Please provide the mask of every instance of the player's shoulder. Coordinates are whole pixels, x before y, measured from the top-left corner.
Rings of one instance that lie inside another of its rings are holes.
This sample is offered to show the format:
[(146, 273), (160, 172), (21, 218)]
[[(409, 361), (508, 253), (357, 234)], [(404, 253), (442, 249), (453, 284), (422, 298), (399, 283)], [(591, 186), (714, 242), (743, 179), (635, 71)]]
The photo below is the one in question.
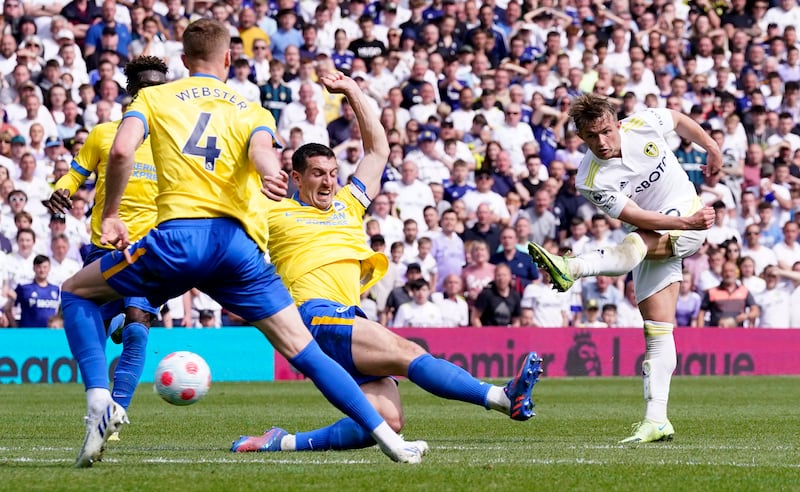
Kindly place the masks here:
[(110, 122), (99, 123), (90, 131), (89, 138), (93, 137), (97, 139), (102, 139), (111, 135), (115, 135), (121, 121), (108, 121)]
[(674, 123), (671, 110), (664, 108), (648, 108), (636, 112), (620, 121), (621, 131), (650, 127), (658, 129), (666, 128), (673, 129)]

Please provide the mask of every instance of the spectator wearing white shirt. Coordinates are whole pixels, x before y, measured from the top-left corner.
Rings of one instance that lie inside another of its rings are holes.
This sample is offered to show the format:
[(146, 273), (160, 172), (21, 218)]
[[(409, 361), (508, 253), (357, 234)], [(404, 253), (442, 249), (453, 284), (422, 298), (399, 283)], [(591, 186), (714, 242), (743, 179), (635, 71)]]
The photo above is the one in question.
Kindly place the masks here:
[[(617, 311), (617, 327), (623, 327), (640, 328), (644, 326), (644, 321), (635, 296), (634, 281), (632, 279), (625, 283), (624, 298), (616, 303)], [(697, 304), (699, 308), (700, 299), (697, 295)], [(688, 288), (692, 287), (691, 282), (687, 282)]]
[(766, 283), (765, 290), (759, 293), (754, 295), (755, 300), (759, 307), (759, 320), (754, 326), (765, 328), (789, 328), (791, 323), (791, 314), (792, 310), (791, 295), (793, 288), (790, 284), (779, 283), (779, 276), (777, 267), (771, 265), (764, 270), (764, 279)]
[(718, 201), (711, 204), (715, 212), (715, 217), (714, 222), (707, 232), (707, 240), (709, 244), (717, 246), (730, 239), (736, 239), (737, 242), (741, 243), (741, 238), (738, 231), (733, 227), (727, 225), (729, 216), (725, 205), (722, 201)]
[(446, 277), (443, 282), (443, 292), (434, 292), (431, 296), (431, 301), (439, 308), (442, 318), (442, 327), (456, 327), (467, 326), (469, 323), (469, 308), (467, 303), (463, 296), (463, 284), (461, 278), (455, 274), (451, 274)]
[(797, 241), (800, 230), (800, 225), (796, 222), (789, 221), (784, 224), (782, 229), (783, 233), (783, 241), (776, 244), (772, 248), (778, 259), (778, 266), (783, 269), (790, 270), (795, 263), (800, 261), (800, 245)]
[(315, 71), (315, 64), (313, 60), (301, 59), (297, 72), (297, 77), (286, 83), (286, 85), (292, 92), (292, 100), (295, 101), (303, 99), (300, 93), (301, 88), (307, 84), (313, 91), (313, 100), (317, 103), (319, 107), (323, 107), (325, 103), (325, 94), (321, 85), (314, 81)]
[(471, 108), (475, 100), (473, 88), (467, 87), (463, 87), (459, 92), (458, 106), (448, 117), (452, 119), (455, 130), (459, 132), (462, 136), (470, 131), (476, 112)]
[(426, 184), (435, 183), (440, 184), (449, 179), (453, 163), (453, 159), (444, 153), (437, 150), (436, 147), (437, 135), (432, 130), (426, 129), (421, 132), (418, 138), (418, 148), (408, 153), (406, 159), (417, 164), (419, 171), (419, 180)]
[(508, 152), (515, 174), (519, 175), (525, 168), (524, 156), (522, 150), (523, 143), (534, 141), (534, 135), (530, 125), (521, 122), (522, 109), (520, 104), (512, 103), (505, 108), (504, 119), (498, 126), (494, 127), (493, 139), (501, 144), (504, 150)]
[(796, 26), (800, 25), (800, 7), (798, 7), (796, 0), (780, 0), (779, 4), (770, 8), (764, 16), (764, 21), (767, 25), (771, 24), (775, 24), (779, 27), (779, 32), (783, 32), (787, 26)]
[(25, 209), (35, 217), (41, 217), (46, 216), (47, 211), (40, 201), (48, 199), (52, 190), (44, 178), (36, 175), (37, 162), (32, 153), (26, 153), (22, 155), (19, 164), (20, 174), (14, 181), (16, 189), (24, 191), (27, 197), (27, 204)]
[(51, 266), (51, 270), (48, 279), (52, 284), (56, 285), (60, 288), (64, 281), (79, 271), (82, 267), (81, 263), (71, 258), (67, 257), (70, 247), (69, 240), (65, 234), (59, 234), (53, 236), (51, 240), (51, 252), (50, 256)]
[[(305, 108), (304, 114), (307, 117), (303, 120), (295, 123), (292, 129), (300, 129), (303, 137), (302, 143), (316, 143), (329, 146), (329, 135), (325, 127), (317, 123), (318, 117), (320, 112), (316, 103), (311, 100)], [(288, 134), (282, 134), (283, 137), (288, 140), (290, 135)]]
[(422, 237), (418, 239), (417, 249), (418, 253), (411, 261), (410, 263), (417, 263), (420, 265), (423, 277), (430, 285), (437, 285), (438, 277), (438, 269), (437, 262), (431, 254), (432, 248), (433, 247), (432, 240), (428, 237)]
[(475, 115), (480, 114), (484, 116), (488, 124), (492, 128), (498, 128), (503, 124), (505, 117), (504, 112), (496, 106), (496, 95), (494, 90), (487, 89), (482, 92), (480, 99), (480, 107), (475, 110)]
[(30, 128), (33, 124), (38, 123), (42, 125), (47, 136), (58, 134), (57, 126), (52, 116), (46, 108), (42, 105), (41, 100), (36, 94), (28, 92), (24, 92), (20, 99), (25, 113), (20, 115), (18, 119), (13, 119), (9, 122), (18, 130), (21, 135), (29, 135)]
[(248, 80), (250, 73), (250, 65), (247, 59), (238, 59), (233, 62), (234, 72), (234, 77), (227, 80), (226, 85), (230, 87), (243, 96), (247, 100), (251, 102), (260, 102), (260, 91), (257, 85)]
[(644, 101), (647, 94), (658, 94), (659, 90), (655, 82), (655, 78), (651, 70), (647, 68), (643, 62), (638, 60), (631, 63), (630, 70), (630, 76), (624, 89), (624, 93), (631, 92), (635, 94), (638, 101)]
[[(766, 286), (765, 280), (761, 277), (755, 275), (755, 263), (753, 259), (749, 257), (739, 257), (737, 262), (740, 273), (740, 283), (745, 286), (752, 295), (755, 296), (765, 290)], [(728, 250), (729, 252), (731, 245), (729, 245)]]
[(532, 283), (525, 287), (522, 295), (521, 304), (522, 308), (530, 308), (533, 312), (533, 317), (531, 326), (538, 327), (563, 327), (568, 326), (569, 322), (570, 304), (570, 294), (559, 292), (551, 288), (549, 284), (550, 280), (549, 275), (545, 270), (540, 270), (541, 282)]
[(478, 206), (483, 203), (488, 204), (498, 223), (502, 225), (508, 225), (510, 218), (510, 214), (506, 206), (504, 197), (491, 190), (494, 180), (491, 170), (482, 168), (475, 173), (475, 179), (476, 189), (473, 191), (468, 191), (462, 198), (465, 204), (470, 224), (474, 223)]
[(751, 223), (744, 229), (744, 242), (741, 254), (742, 257), (749, 257), (753, 259), (755, 266), (755, 275), (760, 275), (768, 265), (778, 265), (778, 258), (773, 250), (762, 245), (760, 241), (761, 237), (761, 226), (757, 223)]
[(383, 235), (386, 243), (390, 245), (398, 241), (402, 242), (404, 238), (403, 227), (403, 221), (390, 214), (390, 199), (385, 193), (381, 193), (376, 196), (371, 205), (370, 215), (364, 219), (365, 224), (370, 220), (376, 220), (379, 225), (381, 235)]
[(788, 144), (791, 149), (792, 154), (800, 148), (800, 137), (791, 131), (795, 123), (794, 118), (790, 112), (781, 112), (779, 116), (778, 128), (776, 133), (767, 138), (767, 144), (768, 148), (764, 151), (768, 155), (773, 155), (776, 149), (782, 145)]
[[(308, 104), (315, 101), (314, 85), (310, 82), (303, 82), (298, 89), (299, 100), (294, 100), (285, 107), (281, 113), (278, 123), (278, 130), (281, 135), (288, 135), (289, 131), (299, 122), (305, 119), (305, 110)], [(325, 129), (325, 122), (324, 115), (319, 111), (315, 123)]]
[(431, 116), (436, 115), (438, 105), (436, 101), (436, 95), (433, 86), (429, 83), (425, 82), (420, 86), (419, 93), (420, 101), (409, 108), (409, 114), (411, 118), (422, 124), (426, 124)]
[(728, 213), (729, 217), (734, 218), (736, 207), (734, 197), (729, 187), (719, 181), (723, 175), (719, 172), (709, 175), (704, 175), (704, 181), (700, 188), (701, 192), (700, 197), (704, 205), (711, 206), (716, 202), (721, 201)]
[(14, 68), (17, 65), (16, 52), (18, 46), (16, 40), (12, 34), (8, 33), (9, 34), (3, 34), (0, 38), (0, 73), (6, 74), (11, 73)]
[(414, 219), (418, 225), (425, 224), (423, 210), (428, 205), (435, 206), (435, 201), (430, 187), (418, 179), (419, 171), (416, 163), (406, 159), (401, 166), (401, 181), (388, 182), (384, 184), (384, 191), (396, 193), (394, 206), (398, 210), (399, 216), (402, 220), (410, 219)]
[(412, 300), (399, 306), (395, 315), (392, 326), (397, 327), (441, 327), (443, 322), (441, 309), (435, 304), (429, 300), (430, 288), (427, 281), (423, 279), (417, 279), (409, 283)]
[(16, 251), (7, 256), (6, 261), (8, 273), (8, 288), (14, 290), (17, 285), (23, 285), (33, 282), (34, 276), (33, 261), (36, 255), (35, 250), (36, 244), (36, 236), (33, 230), (29, 229), (19, 229), (16, 234)]
[(436, 150), (440, 155), (445, 156), (446, 152), (445, 146), (454, 143), (455, 147), (455, 152), (451, 159), (462, 160), (469, 164), (470, 168), (474, 167), (475, 162), (475, 158), (469, 146), (463, 140), (455, 126), (454, 121), (450, 115), (440, 123), (440, 134), (435, 146)]
[[(148, 16), (143, 21), (142, 26), (142, 30), (139, 34), (139, 38), (132, 41), (129, 46), (129, 52), (131, 57), (144, 56), (154, 56), (163, 59), (166, 55), (166, 47), (164, 38), (160, 31), (160, 21), (154, 16)], [(237, 36), (239, 31), (235, 31)]]

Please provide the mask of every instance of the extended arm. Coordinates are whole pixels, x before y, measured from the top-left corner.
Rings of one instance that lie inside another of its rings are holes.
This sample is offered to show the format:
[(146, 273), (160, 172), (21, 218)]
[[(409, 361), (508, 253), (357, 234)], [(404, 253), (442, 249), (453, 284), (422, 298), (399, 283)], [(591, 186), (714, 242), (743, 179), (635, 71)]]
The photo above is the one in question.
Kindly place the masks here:
[(707, 151), (707, 161), (705, 171), (706, 175), (712, 175), (720, 172), (722, 165), (722, 159), (721, 152), (718, 145), (702, 127), (689, 117), (675, 110), (670, 110), (675, 124), (675, 130), (678, 135), (690, 141), (697, 143)]
[(106, 175), (106, 199), (102, 216), (103, 217), (101, 244), (110, 244), (119, 249), (126, 249), (129, 243), (126, 225), (119, 218), (119, 206), (133, 167), (135, 151), (141, 144), (145, 135), (144, 121), (136, 117), (125, 117), (120, 125), (111, 148)]
[(274, 148), (274, 140), (272, 135), (265, 130), (257, 131), (252, 135), (248, 152), (249, 157), (262, 181), (262, 193), (269, 198), (273, 200), (279, 201), (286, 196), (288, 177), (281, 169), (280, 159)]
[(369, 100), (369, 96), (361, 90), (355, 81), (338, 72), (334, 72), (321, 77), (320, 81), (330, 93), (343, 93), (350, 103), (357, 120), (361, 132), (364, 149), (364, 157), (355, 172), (355, 176), (365, 185), (367, 197), (375, 197), (380, 190), (380, 181), (389, 156), (389, 147), (386, 132), (381, 123), (378, 115), (374, 113)]
[(710, 207), (705, 207), (699, 210), (692, 215), (687, 217), (668, 215), (642, 209), (633, 200), (628, 200), (618, 217), (623, 221), (644, 230), (704, 230), (710, 228), (714, 220), (714, 210)]
[(86, 142), (72, 162), (68, 173), (60, 178), (54, 185), (54, 190), (49, 199), (41, 201), (51, 214), (66, 213), (72, 206), (71, 196), (73, 195), (92, 173), (96, 171), (99, 159), (98, 150), (97, 127), (89, 135)]

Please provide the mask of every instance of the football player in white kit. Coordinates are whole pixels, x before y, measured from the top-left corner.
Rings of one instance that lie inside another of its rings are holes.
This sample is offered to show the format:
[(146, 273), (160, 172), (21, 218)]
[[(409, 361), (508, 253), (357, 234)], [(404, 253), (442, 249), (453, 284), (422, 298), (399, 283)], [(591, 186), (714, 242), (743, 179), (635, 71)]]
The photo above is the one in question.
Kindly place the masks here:
[(580, 136), (589, 148), (579, 168), (576, 183), (584, 197), (610, 216), (621, 220), (632, 230), (619, 245), (570, 257), (552, 255), (535, 243), (529, 243), (529, 251), (535, 262), (550, 273), (552, 283), (557, 290), (566, 291), (577, 278), (600, 275), (621, 275), (633, 270), (636, 299), (643, 316), (646, 351), (642, 369), (646, 407), (644, 419), (635, 425), (634, 434), (620, 443), (639, 443), (673, 439), (674, 429), (667, 417), (667, 405), (671, 376), (676, 366), (676, 351), (673, 333), (683, 258), (690, 256), (704, 243), (706, 231), (714, 221), (714, 209), (704, 207), (688, 177), (663, 136), (674, 130), (679, 136), (699, 144), (708, 152), (706, 174), (720, 173), (722, 159), (719, 147), (696, 122), (679, 112), (666, 109), (647, 109), (618, 122), (615, 109), (605, 97), (587, 94), (574, 100), (570, 113)]

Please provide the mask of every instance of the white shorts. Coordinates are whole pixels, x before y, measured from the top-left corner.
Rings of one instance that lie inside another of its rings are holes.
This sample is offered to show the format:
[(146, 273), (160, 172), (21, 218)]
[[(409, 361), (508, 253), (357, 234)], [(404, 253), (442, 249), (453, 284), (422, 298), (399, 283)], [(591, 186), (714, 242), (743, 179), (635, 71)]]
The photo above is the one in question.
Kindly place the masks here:
[(668, 259), (660, 260), (644, 260), (632, 271), (636, 298), (639, 303), (662, 290), (673, 283), (682, 281), (682, 259), (693, 255), (704, 243), (707, 230), (693, 230), (691, 231), (669, 231), (670, 241), (674, 255)]

